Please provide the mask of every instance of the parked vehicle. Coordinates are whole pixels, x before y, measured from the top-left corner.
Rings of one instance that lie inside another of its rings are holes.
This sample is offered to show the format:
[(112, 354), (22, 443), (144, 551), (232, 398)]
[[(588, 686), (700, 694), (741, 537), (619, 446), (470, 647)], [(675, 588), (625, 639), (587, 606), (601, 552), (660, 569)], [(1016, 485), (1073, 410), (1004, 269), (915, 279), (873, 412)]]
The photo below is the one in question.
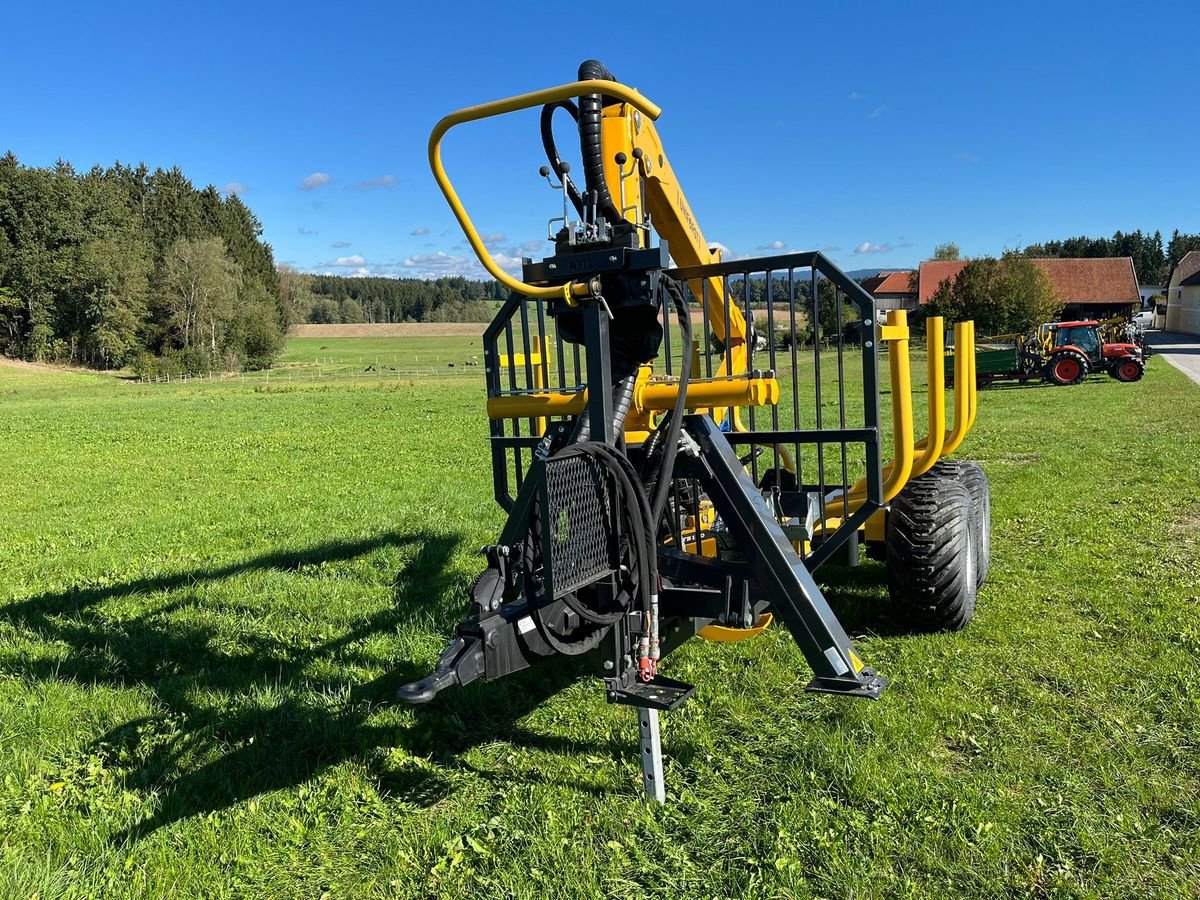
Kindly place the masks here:
[[(1103, 323), (1093, 320), (1043, 323), (1036, 331), (1026, 335), (1012, 334), (978, 340), (975, 362), (977, 386), (982, 387), (999, 380), (1014, 380), (1023, 383), (1033, 380), (1043, 380), (1058, 385), (1078, 384), (1093, 372), (1104, 371), (1121, 382), (1138, 381), (1144, 375), (1146, 354), (1138, 341), (1129, 339), (1129, 333), (1140, 334), (1140, 328), (1124, 321)], [(1119, 332), (1117, 325), (1124, 326)]]

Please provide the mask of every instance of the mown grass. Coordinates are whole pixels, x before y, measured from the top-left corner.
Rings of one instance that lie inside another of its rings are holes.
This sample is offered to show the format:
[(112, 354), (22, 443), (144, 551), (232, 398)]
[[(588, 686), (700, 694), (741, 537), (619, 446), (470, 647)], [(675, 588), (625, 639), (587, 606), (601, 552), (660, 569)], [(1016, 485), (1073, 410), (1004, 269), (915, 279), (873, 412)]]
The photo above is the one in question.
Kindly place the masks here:
[(831, 594), (866, 658), (893, 682), (878, 704), (803, 694), (809, 670), (784, 629), (736, 646), (692, 643), (667, 660), (668, 674), (700, 685), (696, 698), (664, 719), (669, 805), (654, 809), (641, 803), (634, 720), (628, 709), (606, 705), (596, 683), (565, 667), (449, 693), (418, 713), (389, 702), (396, 685), (427, 670), (463, 611), (465, 591), (503, 518), (492, 502), (480, 385), (449, 378), (375, 382), (127, 384), (96, 376), (0, 371), (4, 489), (0, 497), (0, 896), (922, 896), (1186, 896), (1200, 891), (1200, 767), (1196, 656), (1200, 649), (1200, 390), (1158, 360), (1141, 383), (1125, 386), (1100, 377), (1076, 388), (989, 389), (964, 455), (981, 460), (994, 485), (994, 568), (973, 623), (963, 634), (906, 636), (891, 626), (877, 565), (830, 576)]

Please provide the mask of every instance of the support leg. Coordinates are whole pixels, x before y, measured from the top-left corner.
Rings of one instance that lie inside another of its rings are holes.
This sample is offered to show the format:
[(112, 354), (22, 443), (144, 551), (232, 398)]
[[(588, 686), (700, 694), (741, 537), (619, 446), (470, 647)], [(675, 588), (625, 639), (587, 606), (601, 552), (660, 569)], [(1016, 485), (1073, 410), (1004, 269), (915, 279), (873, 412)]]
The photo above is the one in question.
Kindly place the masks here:
[(647, 802), (665, 803), (665, 786), (663, 776), (663, 762), (659, 722), (659, 713), (657, 709), (635, 708), (639, 720), (640, 740), (639, 754), (641, 758), (644, 786)]

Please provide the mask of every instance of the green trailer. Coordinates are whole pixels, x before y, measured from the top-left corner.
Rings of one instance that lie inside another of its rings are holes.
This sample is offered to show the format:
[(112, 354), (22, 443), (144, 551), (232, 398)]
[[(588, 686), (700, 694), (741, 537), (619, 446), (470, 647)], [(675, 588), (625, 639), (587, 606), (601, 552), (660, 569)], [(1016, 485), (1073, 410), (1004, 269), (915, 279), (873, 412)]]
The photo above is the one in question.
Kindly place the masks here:
[[(1024, 383), (1031, 380), (1040, 380), (1044, 378), (1043, 361), (1040, 356), (1025, 349), (1023, 340), (1017, 339), (1011, 343), (1005, 342), (990, 342), (977, 345), (975, 355), (976, 387), (984, 387), (998, 380), (1014, 380)], [(951, 384), (953, 365), (947, 365), (948, 378)]]

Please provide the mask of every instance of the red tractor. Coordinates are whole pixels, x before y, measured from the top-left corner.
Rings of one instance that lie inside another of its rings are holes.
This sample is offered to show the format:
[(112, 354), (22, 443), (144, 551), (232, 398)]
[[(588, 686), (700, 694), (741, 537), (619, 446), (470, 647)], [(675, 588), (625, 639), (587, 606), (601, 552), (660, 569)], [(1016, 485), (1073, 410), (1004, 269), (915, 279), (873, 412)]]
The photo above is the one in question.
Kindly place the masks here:
[(1122, 382), (1134, 382), (1142, 378), (1145, 370), (1145, 360), (1143, 350), (1135, 343), (1104, 343), (1096, 320), (1050, 323), (1040, 326), (1038, 336), (1041, 341), (1045, 360), (1043, 372), (1047, 381), (1059, 385), (1075, 384), (1084, 380), (1090, 372), (1106, 370), (1110, 376)]

